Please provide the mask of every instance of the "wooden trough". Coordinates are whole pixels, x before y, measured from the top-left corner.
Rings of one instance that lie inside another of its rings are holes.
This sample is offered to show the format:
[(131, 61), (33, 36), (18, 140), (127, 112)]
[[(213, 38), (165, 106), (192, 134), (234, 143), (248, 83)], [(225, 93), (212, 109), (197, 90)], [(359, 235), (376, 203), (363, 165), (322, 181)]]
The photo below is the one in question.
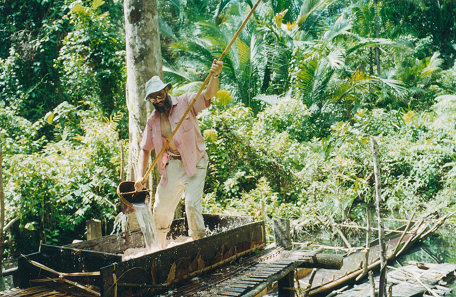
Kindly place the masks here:
[[(17, 284), (22, 288), (59, 282), (75, 286), (81, 291), (89, 294), (101, 296), (151, 296), (171, 285), (203, 273), (233, 260), (241, 256), (265, 248), (265, 228), (263, 220), (255, 223), (251, 217), (247, 217), (204, 214), (205, 225), (211, 235), (194, 241), (190, 241), (136, 258), (128, 260), (122, 260), (122, 255), (127, 249), (145, 247), (141, 231), (108, 236), (102, 238), (64, 246), (41, 245), (39, 252), (23, 256), (18, 260)], [(184, 218), (173, 222), (169, 236), (175, 238), (181, 236), (186, 236), (188, 229)]]

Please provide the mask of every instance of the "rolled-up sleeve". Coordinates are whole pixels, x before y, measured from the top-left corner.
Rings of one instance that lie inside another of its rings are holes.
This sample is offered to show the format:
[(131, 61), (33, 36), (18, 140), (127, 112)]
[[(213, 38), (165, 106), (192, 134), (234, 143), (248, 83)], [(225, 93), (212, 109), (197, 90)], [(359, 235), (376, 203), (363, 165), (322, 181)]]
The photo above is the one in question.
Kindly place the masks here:
[[(193, 106), (192, 110), (195, 115), (199, 113), (200, 111), (209, 107), (210, 105), (210, 100), (207, 101), (202, 93), (195, 102)], [(192, 100), (193, 100), (197, 93), (189, 93), (187, 97), (188, 104), (190, 104)]]

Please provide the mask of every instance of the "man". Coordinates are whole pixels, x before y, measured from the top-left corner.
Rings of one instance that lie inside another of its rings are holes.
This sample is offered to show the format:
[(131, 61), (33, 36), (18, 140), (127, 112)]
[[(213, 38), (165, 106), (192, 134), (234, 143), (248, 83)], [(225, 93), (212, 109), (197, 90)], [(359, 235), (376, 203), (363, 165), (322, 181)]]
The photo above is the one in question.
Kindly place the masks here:
[[(211, 99), (215, 96), (219, 86), (218, 77), (224, 64), (220, 61), (214, 60), (211, 69), (212, 75), (206, 89), (199, 97), (184, 120), (166, 149), (157, 162), (157, 168), (161, 175), (161, 179), (157, 189), (153, 208), (154, 218), (157, 230), (157, 237), (161, 248), (166, 248), (166, 237), (174, 216), (174, 212), (183, 193), (185, 193), (185, 207), (189, 229), (189, 234), (194, 240), (205, 236), (205, 228), (202, 213), (202, 197), (208, 161), (204, 140), (201, 134), (196, 117), (200, 111), (210, 106)], [(154, 76), (145, 84), (146, 92), (145, 100), (152, 102), (155, 109), (148, 119), (140, 145), (142, 149), (139, 156), (139, 171), (141, 175), (134, 184), (137, 191), (144, 187), (141, 181), (147, 169), (153, 148), (157, 153), (161, 151), (167, 139), (172, 133), (196, 94), (188, 93), (175, 98), (168, 94), (172, 84), (164, 84), (158, 76)]]

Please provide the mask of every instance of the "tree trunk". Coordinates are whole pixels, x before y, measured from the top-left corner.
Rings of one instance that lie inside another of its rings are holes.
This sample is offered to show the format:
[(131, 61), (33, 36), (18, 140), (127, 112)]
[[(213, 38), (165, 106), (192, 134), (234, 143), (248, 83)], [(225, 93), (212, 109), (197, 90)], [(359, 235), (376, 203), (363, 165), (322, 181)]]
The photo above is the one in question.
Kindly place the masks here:
[(152, 76), (157, 75), (162, 76), (162, 61), (160, 43), (160, 37), (157, 6), (157, 0), (144, 1), (138, 0), (124, 0), (124, 7), (126, 42), (127, 73), (126, 98), (129, 114), (129, 146), (127, 176), (127, 180), (135, 180), (138, 176), (138, 158), (140, 149), (139, 145), (146, 122), (148, 116), (154, 107), (149, 103), (143, 101), (145, 94), (145, 84)]
[(373, 58), (373, 53), (372, 48), (369, 48), (369, 65), (370, 63), (369, 74), (372, 76), (374, 73)]
[[(379, 38), (380, 30), (380, 24), (379, 5), (378, 0), (375, 0), (375, 9), (376, 13), (375, 22), (375, 38)], [(379, 47), (376, 47), (375, 49), (376, 57), (377, 75), (379, 78), (381, 73), (380, 56), (380, 51)]]
[[(145, 84), (152, 76), (157, 75), (162, 76), (162, 63), (158, 17), (157, 0), (141, 1), (143, 0), (124, 0), (124, 15), (125, 19), (127, 74), (126, 95), (126, 100), (129, 113), (129, 144), (127, 173), (127, 180), (136, 180), (140, 174), (138, 171), (138, 158), (140, 150), (140, 143), (142, 135), (148, 116), (154, 107), (148, 102), (144, 102), (145, 92)], [(139, 227), (135, 214), (132, 213), (128, 215), (128, 222), (130, 230), (138, 229)]]

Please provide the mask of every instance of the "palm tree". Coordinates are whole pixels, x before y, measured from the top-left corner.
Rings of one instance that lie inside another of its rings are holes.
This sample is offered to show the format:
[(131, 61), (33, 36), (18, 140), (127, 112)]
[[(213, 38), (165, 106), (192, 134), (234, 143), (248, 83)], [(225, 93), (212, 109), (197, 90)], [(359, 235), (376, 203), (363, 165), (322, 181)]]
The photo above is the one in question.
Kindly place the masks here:
[[(171, 44), (177, 59), (165, 69), (166, 76), (178, 85), (190, 85), (195, 87), (194, 81), (201, 81), (209, 71), (210, 64), (208, 62), (219, 57), (244, 19), (249, 7), (242, 3), (235, 3), (225, 8), (224, 17), (218, 12), (219, 16), (223, 18), (223, 22), (217, 25), (215, 20), (198, 22), (195, 24), (192, 37), (182, 39)], [(264, 77), (265, 53), (262, 42), (262, 33), (256, 31), (255, 19), (251, 20), (241, 33), (224, 59), (224, 70), (221, 79), (226, 88), (230, 90), (238, 101), (251, 107), (253, 103), (252, 98), (257, 94), (262, 85)]]
[(296, 49), (293, 58), (293, 71), (292, 75), (293, 87), (293, 92), (303, 100), (313, 113), (314, 120), (321, 122), (320, 126), (324, 132), (333, 123), (340, 120), (350, 120), (353, 109), (361, 106), (372, 105), (369, 94), (377, 94), (389, 90), (398, 95), (403, 95), (405, 91), (400, 81), (383, 78), (365, 73), (360, 64), (351, 65), (346, 62), (360, 49), (379, 46), (403, 46), (386, 39), (370, 39), (364, 38), (352, 32), (351, 7), (347, 7), (333, 24), (327, 26), (327, 30), (321, 33), (320, 37), (311, 41), (301, 42), (296, 42)]
[(444, 62), (443, 67), (448, 68), (452, 66), (456, 57), (456, 50), (452, 45), (456, 39), (456, 1), (426, 0), (409, 0), (405, 1), (383, 0), (383, 7), (381, 12), (387, 20), (390, 37), (395, 38), (401, 35), (410, 34), (420, 39), (429, 37), (432, 42), (423, 56), (417, 58), (421, 59), (427, 56), (431, 56), (433, 52), (440, 52)]

